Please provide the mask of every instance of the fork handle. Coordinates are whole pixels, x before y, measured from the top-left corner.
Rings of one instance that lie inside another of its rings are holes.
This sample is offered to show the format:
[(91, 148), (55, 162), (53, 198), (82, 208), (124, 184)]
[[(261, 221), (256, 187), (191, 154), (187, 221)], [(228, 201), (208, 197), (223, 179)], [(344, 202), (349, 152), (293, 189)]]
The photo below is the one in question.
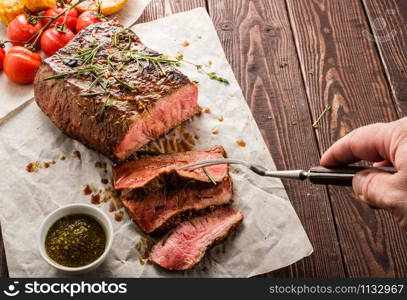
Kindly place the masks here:
[(315, 184), (331, 185), (346, 186), (352, 186), (352, 180), (356, 173), (365, 170), (374, 168), (383, 171), (391, 173), (397, 172), (394, 168), (388, 167), (379, 167), (381, 168), (358, 166), (354, 166), (338, 167), (330, 168), (319, 166), (311, 168), (308, 172), (307, 177), (309, 181)]

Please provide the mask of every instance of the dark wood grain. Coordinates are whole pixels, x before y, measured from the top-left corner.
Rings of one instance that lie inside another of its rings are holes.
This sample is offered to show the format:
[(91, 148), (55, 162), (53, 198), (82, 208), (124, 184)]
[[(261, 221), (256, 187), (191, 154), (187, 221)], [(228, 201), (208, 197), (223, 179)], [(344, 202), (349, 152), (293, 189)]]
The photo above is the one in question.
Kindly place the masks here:
[(400, 116), (407, 116), (407, 24), (407, 0), (389, 0), (385, 1), (377, 0), (365, 0), (363, 1), (367, 15), (369, 19), (372, 32), (366, 31), (366, 36), (375, 42), (380, 54), (396, 104)]
[[(316, 131), (321, 150), (326, 150), (333, 142), (353, 129), (370, 123), (395, 120), (397, 116), (381, 62), (374, 44), (363, 35), (364, 30), (370, 30), (361, 0), (312, 0), (308, 1), (286, 0), (290, 17), (312, 114), (315, 120), (326, 103), (333, 107), (331, 112), (325, 115)], [(330, 187), (329, 190), (347, 275), (351, 277), (359, 277), (406, 276), (407, 264), (407, 233), (399, 228), (390, 215), (382, 211), (375, 211), (352, 200), (350, 189)]]
[[(209, 0), (208, 8), (229, 61), (237, 78), (276, 163), (279, 169), (302, 168), (306, 169), (319, 162), (318, 148), (311, 125), (311, 120), (305, 92), (285, 5), (284, 0), (270, 1), (225, 1)], [(284, 182), (290, 198), (316, 251), (311, 256), (291, 266), (272, 273), (270, 276), (288, 277), (343, 277), (344, 273), (341, 256), (338, 245), (326, 188), (305, 183), (291, 182)]]
[(206, 0), (152, 0), (137, 22), (138, 23), (142, 23), (151, 21), (160, 18), (176, 13), (193, 9), (199, 7), (206, 7)]

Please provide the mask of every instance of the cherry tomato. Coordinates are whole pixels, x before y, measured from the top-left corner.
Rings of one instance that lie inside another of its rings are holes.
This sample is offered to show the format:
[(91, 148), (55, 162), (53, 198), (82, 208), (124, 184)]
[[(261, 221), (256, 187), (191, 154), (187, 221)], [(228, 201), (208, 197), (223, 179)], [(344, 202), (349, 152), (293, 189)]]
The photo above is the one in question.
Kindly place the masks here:
[(20, 14), (15, 19), (10, 22), (7, 28), (7, 35), (9, 40), (22, 42), (20, 43), (13, 43), (13, 45), (21, 45), (32, 37), (43, 27), (42, 23), (37, 20), (35, 24), (31, 24), (28, 20), (25, 14)]
[(93, 11), (86, 11), (82, 13), (78, 18), (76, 26), (76, 32), (79, 32), (90, 25), (101, 22), (102, 21), (98, 18), (97, 17), (97, 12)]
[[(77, 20), (78, 18), (78, 11), (74, 8), (72, 9), (71, 9), (66, 18), (66, 26), (73, 32), (75, 32)], [(62, 7), (56, 6), (45, 11), (44, 16), (53, 17), (57, 16), (59, 14), (64, 11), (68, 7)], [(65, 14), (64, 14), (57, 19), (52, 23), (55, 24), (62, 25), (63, 22), (65, 17)], [(47, 24), (50, 20), (51, 19), (45, 18), (43, 20), (43, 25)]]
[(0, 70), (4, 69), (3, 68), (3, 64), (6, 53), (4, 48), (0, 48)]
[(40, 55), (24, 47), (20, 46), (13, 46), (7, 53), (4, 59), (4, 71), (10, 80), (16, 83), (21, 84), (27, 84), (33, 82), (35, 75), (37, 70), (41, 64), (42, 60)]
[(71, 31), (69, 29), (65, 32), (61, 32), (59, 31), (54, 27), (48, 29), (42, 34), (41, 39), (41, 48), (46, 55), (50, 56), (56, 53), (59, 49), (63, 47), (70, 41), (74, 38), (75, 34)]

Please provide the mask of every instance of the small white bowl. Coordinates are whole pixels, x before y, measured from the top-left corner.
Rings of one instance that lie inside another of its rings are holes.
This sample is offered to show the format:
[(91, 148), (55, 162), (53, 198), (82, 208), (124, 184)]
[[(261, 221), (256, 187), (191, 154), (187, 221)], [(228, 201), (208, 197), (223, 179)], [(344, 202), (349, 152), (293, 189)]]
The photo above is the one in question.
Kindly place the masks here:
[[(41, 255), (46, 262), (57, 269), (70, 274), (81, 274), (89, 272), (97, 268), (105, 259), (111, 247), (113, 239), (113, 227), (109, 218), (98, 208), (94, 206), (86, 204), (71, 204), (61, 207), (54, 211), (45, 218), (40, 227), (38, 238), (38, 246)], [(79, 267), (67, 267), (57, 263), (48, 256), (45, 249), (45, 240), (50, 227), (58, 220), (65, 216), (74, 214), (86, 214), (96, 219), (101, 224), (105, 231), (106, 235), (106, 245), (104, 253), (99, 258), (87, 265)]]

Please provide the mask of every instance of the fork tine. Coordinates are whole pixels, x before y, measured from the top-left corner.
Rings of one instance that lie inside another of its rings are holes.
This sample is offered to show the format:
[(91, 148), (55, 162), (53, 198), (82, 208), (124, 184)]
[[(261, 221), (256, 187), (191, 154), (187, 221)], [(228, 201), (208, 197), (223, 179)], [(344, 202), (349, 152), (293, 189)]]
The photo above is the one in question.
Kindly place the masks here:
[(192, 163), (180, 167), (177, 169), (187, 169), (194, 170), (200, 168), (215, 165), (228, 163), (226, 162), (219, 162), (216, 160), (208, 160), (204, 161), (200, 161)]
[(248, 166), (248, 165), (246, 162), (238, 160), (230, 159), (215, 159), (213, 160), (199, 161), (182, 166), (177, 169), (181, 170), (179, 169), (185, 169), (187, 168), (191, 170), (191, 171), (200, 168), (214, 165), (225, 164), (242, 164)]

